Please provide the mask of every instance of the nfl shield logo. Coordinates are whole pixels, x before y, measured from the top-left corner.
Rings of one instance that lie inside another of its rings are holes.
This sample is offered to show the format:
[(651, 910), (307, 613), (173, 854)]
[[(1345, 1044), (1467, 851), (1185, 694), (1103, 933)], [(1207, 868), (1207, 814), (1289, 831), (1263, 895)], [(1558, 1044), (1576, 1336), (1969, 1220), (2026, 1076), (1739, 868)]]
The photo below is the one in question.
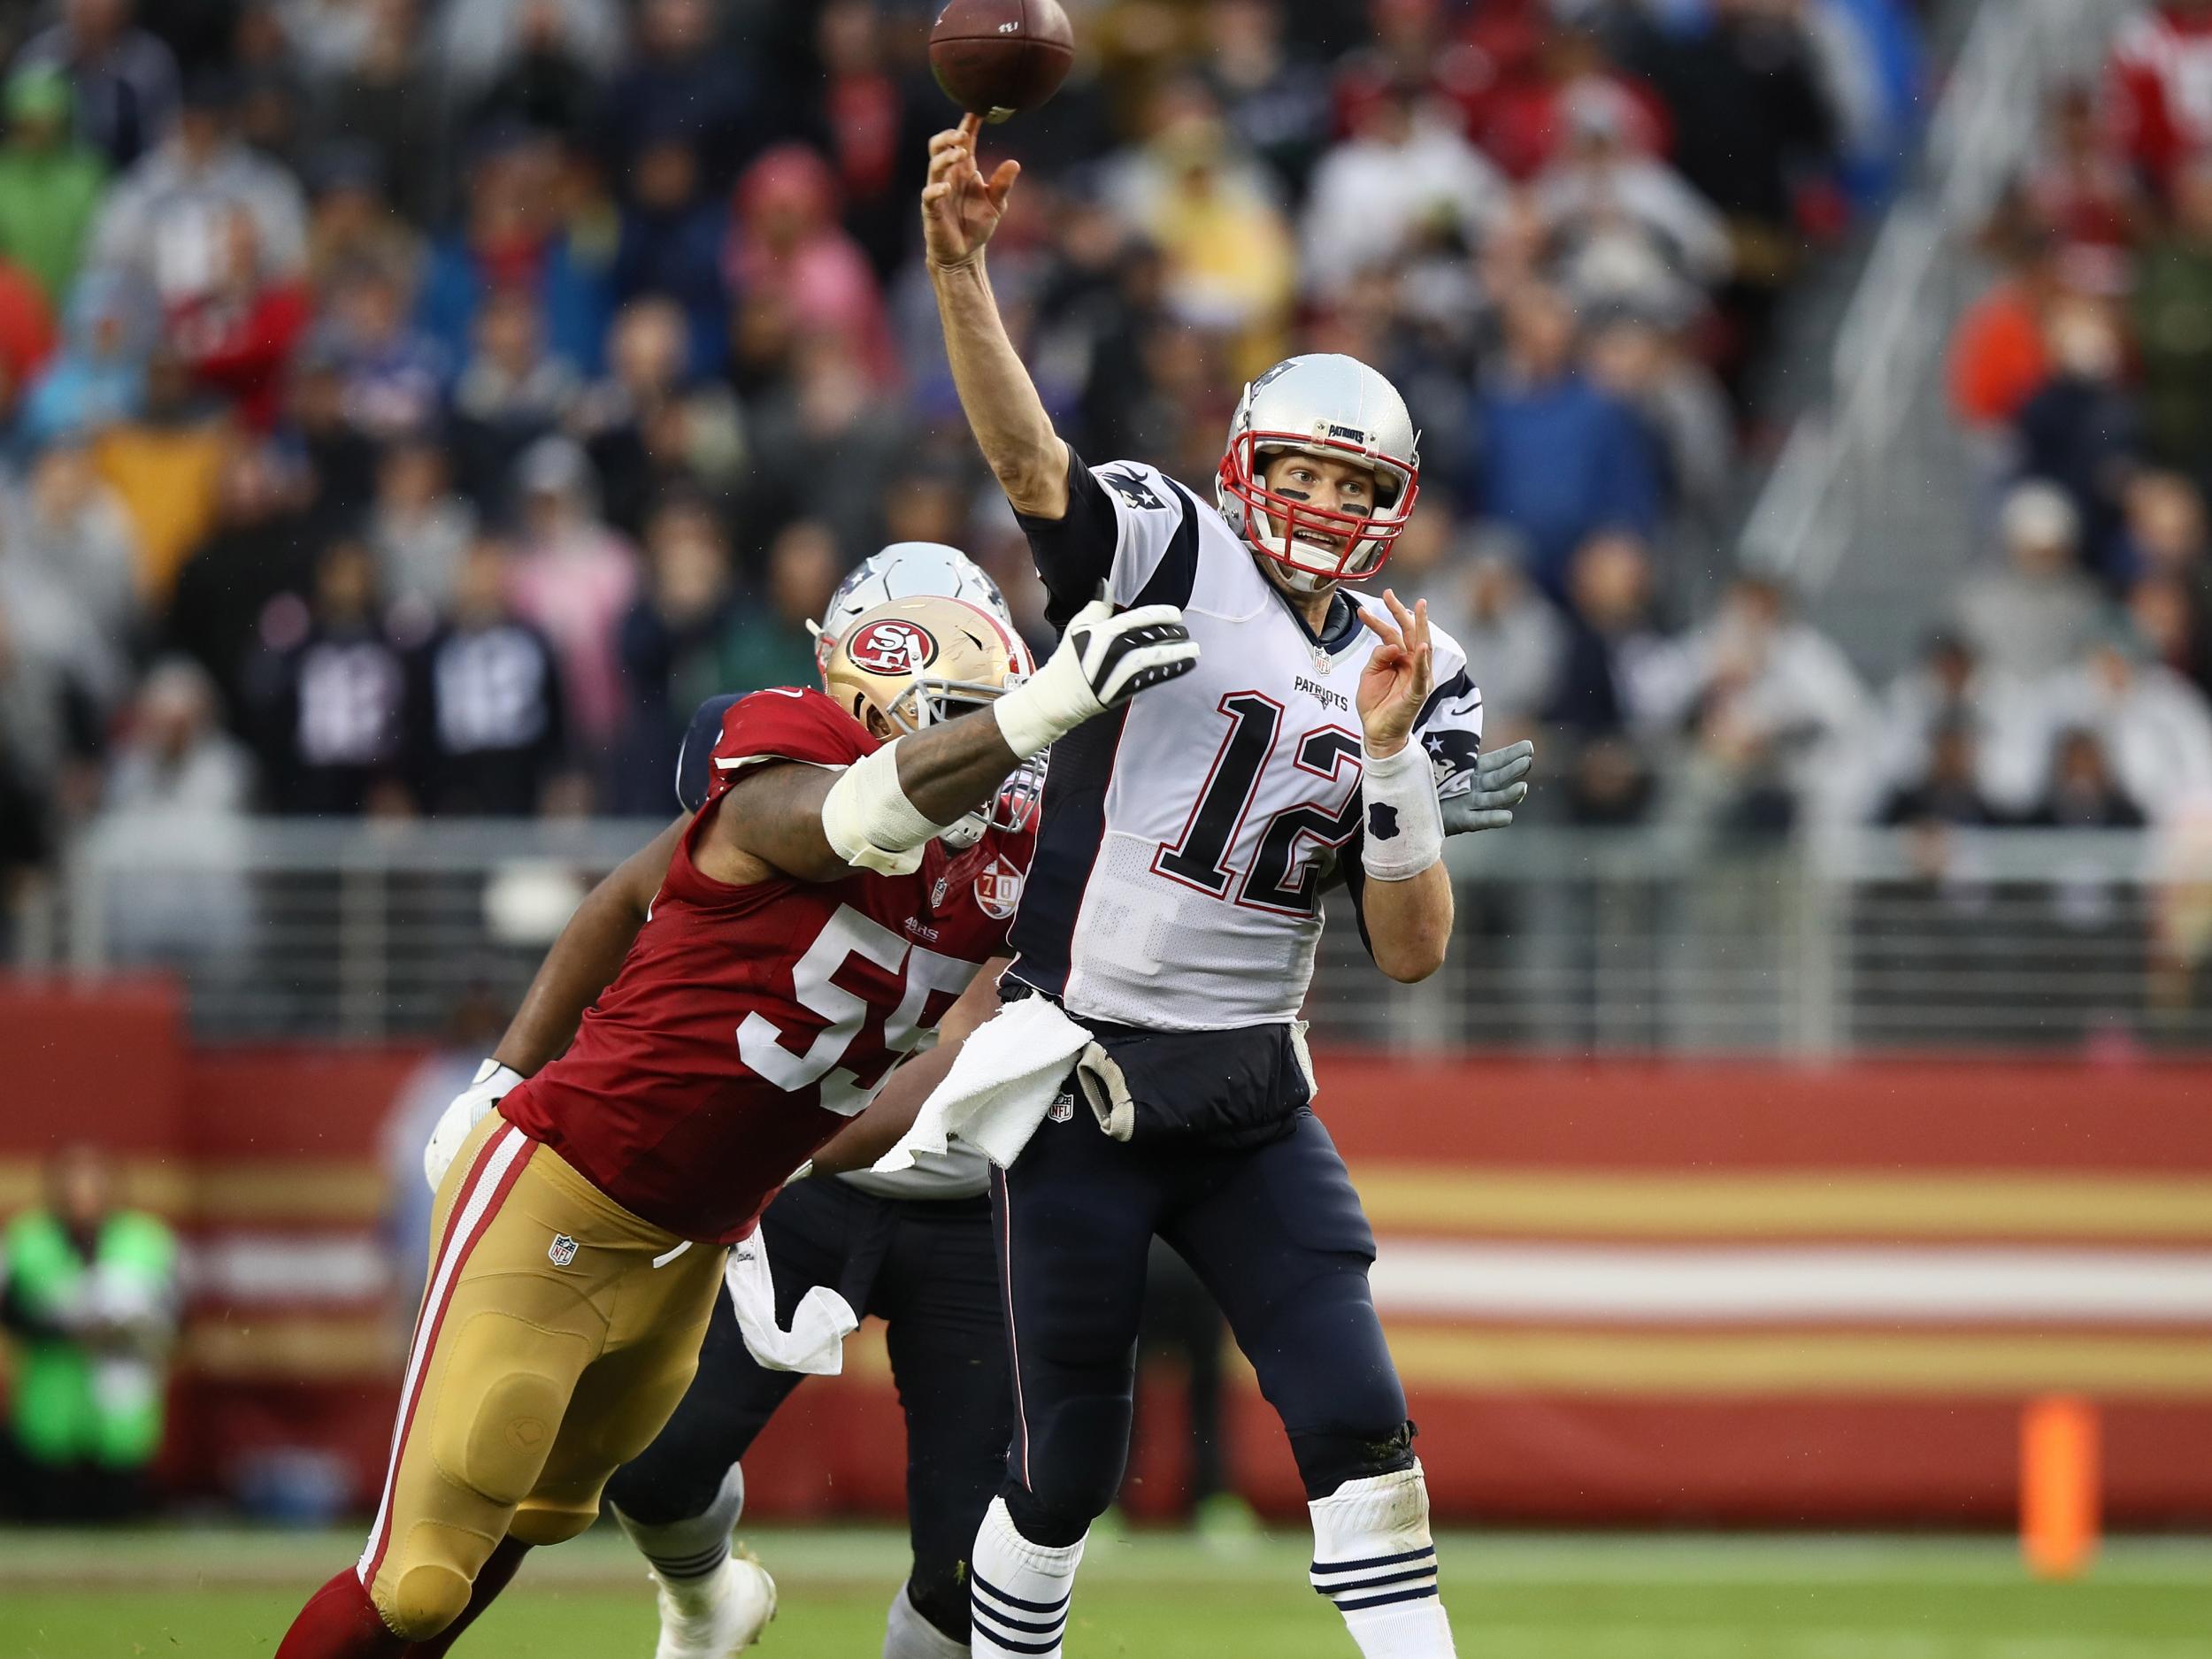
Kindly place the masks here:
[(572, 1263), (578, 1252), (578, 1240), (565, 1233), (557, 1233), (549, 1247), (548, 1258), (555, 1266), (565, 1267)]
[(1073, 1094), (1063, 1094), (1055, 1100), (1048, 1110), (1048, 1118), (1055, 1123), (1064, 1123), (1071, 1120), (1073, 1114)]

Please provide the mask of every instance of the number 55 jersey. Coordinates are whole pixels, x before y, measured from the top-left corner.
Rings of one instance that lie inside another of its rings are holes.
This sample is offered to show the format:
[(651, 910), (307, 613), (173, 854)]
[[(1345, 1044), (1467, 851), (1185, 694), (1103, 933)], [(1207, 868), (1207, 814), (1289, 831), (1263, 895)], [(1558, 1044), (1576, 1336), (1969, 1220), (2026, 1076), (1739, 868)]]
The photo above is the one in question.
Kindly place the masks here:
[[(1318, 635), (1294, 611), (1220, 512), (1153, 467), (1126, 461), (1092, 469), (1071, 460), (1069, 509), (1062, 520), (1022, 520), (1060, 619), (1107, 584), (1117, 604), (1177, 603), (1202, 651), (1196, 670), (1075, 731), (1051, 749), (1037, 855), (1012, 934), (1013, 978), (1057, 997), (1073, 1016), (1155, 1030), (1220, 1030), (1286, 1022), (1296, 1017), (1311, 978), (1324, 885), (1340, 873), (1359, 902), (1363, 739), (1356, 700), (1361, 675), (1382, 641), (1359, 621), (1358, 608), (1388, 618), (1381, 600), (1340, 589)], [(1479, 749), (1482, 704), (1459, 645), (1433, 629), (1434, 688), (1415, 725), (1443, 793), (1468, 786)]]
[(826, 884), (782, 879), (734, 887), (703, 875), (694, 859), (698, 840), (724, 795), (749, 766), (780, 760), (841, 769), (880, 746), (858, 723), (818, 691), (782, 687), (739, 699), (724, 713), (703, 806), (679, 844), (649, 916), (615, 980), (586, 1015), (570, 1050), (507, 1095), (501, 1111), (635, 1215), (683, 1237), (718, 1242), (741, 1240), (782, 1182), (870, 1099), (896, 1059), (932, 1030), (986, 961), (1002, 953), (1032, 856), (1032, 832), (993, 829), (961, 852), (932, 841), (917, 872), (902, 877), (860, 872)]

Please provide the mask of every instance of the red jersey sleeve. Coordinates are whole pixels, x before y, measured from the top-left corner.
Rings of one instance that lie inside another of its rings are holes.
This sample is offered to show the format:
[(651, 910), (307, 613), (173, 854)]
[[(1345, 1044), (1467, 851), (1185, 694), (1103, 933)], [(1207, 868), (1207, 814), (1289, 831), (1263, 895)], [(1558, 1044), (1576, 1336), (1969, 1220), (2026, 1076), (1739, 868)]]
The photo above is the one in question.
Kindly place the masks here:
[(720, 798), (749, 765), (773, 761), (792, 761), (831, 768), (847, 767), (881, 746), (876, 739), (827, 696), (812, 689), (786, 687), (757, 691), (733, 703), (725, 712), (705, 793), (708, 803)]

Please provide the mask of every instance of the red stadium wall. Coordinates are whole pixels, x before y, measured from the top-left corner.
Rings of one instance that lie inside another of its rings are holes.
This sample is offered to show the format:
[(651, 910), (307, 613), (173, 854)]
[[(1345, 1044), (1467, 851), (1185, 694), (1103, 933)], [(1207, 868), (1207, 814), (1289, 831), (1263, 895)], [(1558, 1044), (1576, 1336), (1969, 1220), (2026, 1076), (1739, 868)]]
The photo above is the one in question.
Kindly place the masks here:
[[(2203, 1066), (1929, 1059), (1806, 1067), (1764, 1061), (1408, 1061), (1343, 1054), (1324, 1059), (1322, 1111), (1355, 1169), (1382, 1245), (1376, 1288), (1407, 1382), (1438, 1507), (1456, 1519), (1747, 1523), (2002, 1522), (2011, 1514), (2020, 1406), (2051, 1391), (2085, 1394), (2102, 1409), (2108, 1513), (2124, 1525), (2212, 1520), (2212, 1079)], [(400, 1316), (376, 1246), (384, 1192), (378, 1137), (417, 1053), (349, 1048), (193, 1050), (172, 992), (150, 984), (88, 993), (0, 987), (0, 1051), (10, 1056), (0, 1125), (0, 1213), (30, 1200), (42, 1154), (65, 1139), (97, 1140), (124, 1156), (136, 1199), (178, 1219), (196, 1248), (167, 1473), (181, 1488), (230, 1490), (260, 1455), (309, 1448), (367, 1494), (388, 1437)], [(900, 1420), (873, 1327), (853, 1342), (847, 1377), (805, 1386), (747, 1464), (754, 1512), (810, 1516), (895, 1510), (902, 1502)], [(1263, 1508), (1293, 1513), (1302, 1497), (1274, 1421), (1243, 1376), (1231, 1419), (1236, 1477)], [(1173, 1379), (1150, 1376), (1131, 1501), (1140, 1513), (1164, 1506), (1180, 1477)]]

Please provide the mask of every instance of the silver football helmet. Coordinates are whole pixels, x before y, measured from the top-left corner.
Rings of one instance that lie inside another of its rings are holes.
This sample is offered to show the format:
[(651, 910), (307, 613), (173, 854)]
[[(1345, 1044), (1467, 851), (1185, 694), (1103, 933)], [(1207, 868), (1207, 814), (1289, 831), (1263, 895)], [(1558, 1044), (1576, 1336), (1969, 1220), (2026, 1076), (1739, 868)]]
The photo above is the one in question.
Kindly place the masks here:
[[(818, 667), (827, 686), (841, 644), (860, 618), (895, 601), (933, 597), (956, 600), (985, 613), (1003, 629), (1002, 643), (1012, 659), (1004, 683), (1008, 687), (1025, 680), (1035, 668), (995, 580), (958, 549), (947, 544), (908, 541), (887, 545), (849, 572), (833, 594), (820, 623), (807, 624), (815, 641)], [(1017, 832), (1033, 822), (1041, 801), (1048, 750), (1024, 761), (1006, 780), (990, 808), (969, 813), (942, 832), (939, 839), (958, 849), (973, 844), (988, 827)], [(939, 701), (917, 703), (913, 727), (931, 723), (930, 708), (939, 718), (963, 710)]]
[(1010, 634), (1015, 632), (1014, 618), (995, 581), (961, 550), (946, 543), (910, 541), (889, 544), (855, 567), (838, 585), (819, 623), (808, 623), (815, 641), (818, 669), (826, 669), (837, 641), (857, 618), (865, 612), (895, 600), (929, 596), (956, 599), (990, 612)]
[[(1310, 354), (1279, 362), (1248, 385), (1240, 398), (1217, 478), (1217, 502), (1225, 518), (1256, 554), (1282, 567), (1293, 589), (1312, 593), (1334, 581), (1363, 580), (1379, 572), (1411, 512), (1418, 490), (1418, 438), (1402, 398), (1386, 378), (1357, 359), (1340, 354)], [(1268, 488), (1259, 478), (1268, 457), (1292, 451), (1356, 463), (1372, 470), (1375, 502), (1366, 514), (1329, 510)]]

